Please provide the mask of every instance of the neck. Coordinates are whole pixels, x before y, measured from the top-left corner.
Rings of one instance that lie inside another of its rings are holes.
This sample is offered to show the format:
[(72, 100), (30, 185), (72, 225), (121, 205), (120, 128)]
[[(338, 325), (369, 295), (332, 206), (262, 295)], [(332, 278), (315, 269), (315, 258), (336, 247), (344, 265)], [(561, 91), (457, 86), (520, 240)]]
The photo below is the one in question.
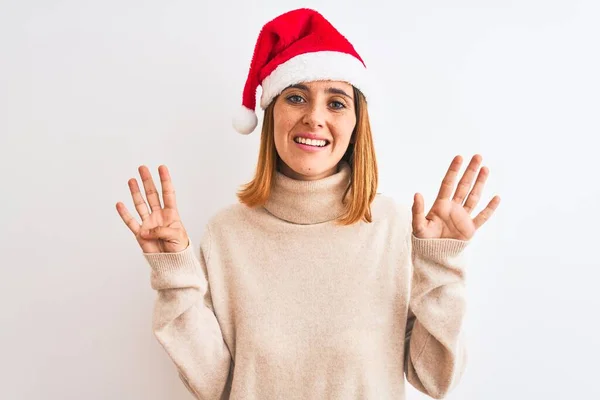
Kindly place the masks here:
[(347, 162), (342, 161), (334, 174), (318, 180), (301, 180), (293, 179), (277, 170), (272, 184), (270, 197), (264, 207), (269, 212), (276, 217), (289, 222), (299, 224), (317, 224), (337, 219), (344, 214), (345, 208), (343, 201), (344, 195), (350, 183), (351, 169)]

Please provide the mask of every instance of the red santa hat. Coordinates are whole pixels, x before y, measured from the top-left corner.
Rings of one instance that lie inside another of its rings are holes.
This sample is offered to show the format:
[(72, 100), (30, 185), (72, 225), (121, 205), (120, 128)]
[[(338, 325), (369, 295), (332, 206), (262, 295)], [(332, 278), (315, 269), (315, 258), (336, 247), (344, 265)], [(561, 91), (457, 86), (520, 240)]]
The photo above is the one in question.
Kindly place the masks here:
[(287, 87), (297, 83), (320, 80), (332, 80), (345, 81), (365, 93), (366, 79), (366, 65), (349, 41), (343, 36), (320, 14), (313, 10), (304, 8), (287, 12), (266, 23), (258, 36), (248, 75), (243, 92), (242, 106), (233, 120), (233, 126), (239, 133), (249, 134), (256, 128), (258, 120), (255, 112), (256, 104), (256, 93), (258, 85), (262, 86), (260, 105), (263, 110)]

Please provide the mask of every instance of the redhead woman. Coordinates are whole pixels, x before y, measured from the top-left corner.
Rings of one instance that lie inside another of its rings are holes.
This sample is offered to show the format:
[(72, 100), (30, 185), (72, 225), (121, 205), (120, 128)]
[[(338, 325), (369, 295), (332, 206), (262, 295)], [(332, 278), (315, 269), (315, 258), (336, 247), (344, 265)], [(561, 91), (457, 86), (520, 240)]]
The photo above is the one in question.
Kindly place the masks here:
[(321, 14), (305, 8), (285, 13), (268, 22), (260, 31), (243, 93), (242, 106), (233, 124), (238, 133), (249, 134), (256, 128), (256, 88), (261, 85), (260, 107), (264, 112), (259, 153), (255, 177), (238, 191), (239, 203), (225, 206), (208, 221), (197, 250), (180, 219), (173, 184), (166, 165), (158, 167), (163, 201), (147, 167), (138, 168), (145, 192), (144, 199), (135, 178), (128, 183), (141, 224), (118, 202), (117, 211), (138, 242), (151, 270), (151, 286), (157, 293), (153, 322), (154, 335), (172, 360), (188, 390), (198, 399), (373, 399), (404, 399), (406, 382), (433, 398), (442, 398), (459, 383), (466, 364), (466, 346), (462, 330), (466, 304), (464, 251), (478, 229), (490, 218), (500, 201), (497, 195), (476, 216), (471, 216), (480, 199), (488, 174), (480, 155), (474, 156), (458, 181), (462, 158), (456, 155), (443, 177), (439, 192), (430, 210), (425, 211), (423, 197), (416, 192), (410, 209), (377, 192), (378, 172), (367, 106), (369, 88), (365, 64), (352, 45)]

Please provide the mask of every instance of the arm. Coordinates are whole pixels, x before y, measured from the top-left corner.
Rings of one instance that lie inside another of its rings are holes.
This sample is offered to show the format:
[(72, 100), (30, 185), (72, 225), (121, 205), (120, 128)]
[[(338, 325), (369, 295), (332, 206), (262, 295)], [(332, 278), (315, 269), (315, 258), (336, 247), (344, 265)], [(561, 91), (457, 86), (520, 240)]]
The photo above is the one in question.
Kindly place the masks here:
[[(463, 160), (461, 156), (454, 157), (443, 179), (437, 196), (429, 212), (425, 214), (423, 196), (415, 192), (411, 220), (412, 230), (406, 243), (411, 247), (410, 253), (413, 270), (407, 329), (405, 369), (408, 379), (414, 387), (434, 398), (442, 398), (451, 391), (461, 378), (466, 364), (466, 352), (462, 327), (466, 306), (464, 282), (465, 267), (462, 258), (462, 252), (476, 232), (492, 215), (500, 202), (499, 196), (495, 196), (473, 219), (471, 215), (478, 202), (489, 171), (486, 167), (480, 168), (482, 157), (475, 153), (455, 189), (455, 182)], [(477, 176), (475, 183), (471, 188), (475, 176)]]
[(143, 253), (151, 267), (151, 286), (157, 293), (153, 317), (153, 332), (176, 366), (180, 377), (190, 392), (200, 399), (217, 399), (226, 398), (229, 374), (232, 363), (228, 348), (223, 338), (219, 323), (214, 312), (208, 280), (207, 265), (210, 255), (210, 233), (207, 229), (200, 248), (200, 257), (195, 256), (191, 242), (186, 249), (177, 253)]
[(413, 269), (411, 294), (407, 322), (405, 356), (405, 368), (407, 379), (416, 389), (436, 399), (444, 398), (459, 381), (464, 370), (467, 356), (461, 329), (465, 312), (464, 264), (462, 258), (462, 250), (468, 245), (468, 241), (452, 239), (420, 239), (411, 234), (408, 240)]

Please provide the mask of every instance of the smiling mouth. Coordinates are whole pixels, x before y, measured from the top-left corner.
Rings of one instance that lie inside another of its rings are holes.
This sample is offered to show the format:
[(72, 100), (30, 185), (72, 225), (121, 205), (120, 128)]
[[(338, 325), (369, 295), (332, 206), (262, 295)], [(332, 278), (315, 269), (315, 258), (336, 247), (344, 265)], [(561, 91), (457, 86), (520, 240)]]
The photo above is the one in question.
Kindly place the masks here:
[(297, 137), (293, 140), (297, 143), (313, 147), (323, 147), (328, 146), (329, 142), (328, 140), (324, 140), (308, 139), (300, 137)]

